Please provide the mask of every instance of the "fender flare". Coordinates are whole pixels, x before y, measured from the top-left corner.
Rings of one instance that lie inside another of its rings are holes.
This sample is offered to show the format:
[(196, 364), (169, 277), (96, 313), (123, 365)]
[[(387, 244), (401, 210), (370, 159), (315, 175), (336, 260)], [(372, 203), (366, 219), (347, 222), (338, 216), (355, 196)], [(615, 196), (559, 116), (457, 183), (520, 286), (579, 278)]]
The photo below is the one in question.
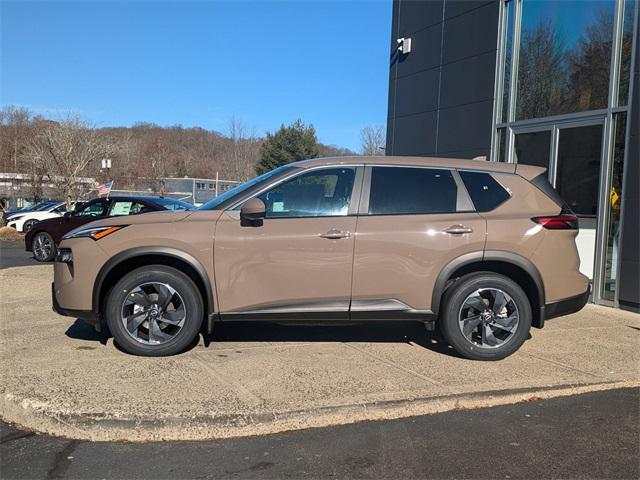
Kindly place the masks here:
[(532, 279), (536, 287), (539, 300), (540, 316), (540, 323), (544, 323), (545, 297), (544, 283), (541, 276), (535, 265), (528, 259), (520, 255), (510, 252), (494, 250), (471, 252), (460, 256), (454, 259), (445, 266), (439, 273), (433, 288), (431, 303), (431, 310), (436, 314), (439, 312), (441, 300), (446, 287), (446, 283), (454, 272), (465, 265), (485, 261), (497, 261), (513, 265), (518, 267), (525, 271)]
[(111, 271), (123, 262), (130, 259), (146, 255), (152, 255), (161, 256), (178, 259), (187, 263), (194, 269), (204, 286), (206, 296), (205, 301), (207, 324), (206, 323), (207, 333), (211, 333), (213, 321), (215, 316), (215, 306), (212, 286), (205, 268), (195, 257), (181, 250), (169, 247), (151, 246), (146, 247), (137, 247), (122, 251), (109, 259), (101, 268), (94, 282), (92, 297), (92, 310), (99, 313), (100, 307), (100, 294), (105, 280)]

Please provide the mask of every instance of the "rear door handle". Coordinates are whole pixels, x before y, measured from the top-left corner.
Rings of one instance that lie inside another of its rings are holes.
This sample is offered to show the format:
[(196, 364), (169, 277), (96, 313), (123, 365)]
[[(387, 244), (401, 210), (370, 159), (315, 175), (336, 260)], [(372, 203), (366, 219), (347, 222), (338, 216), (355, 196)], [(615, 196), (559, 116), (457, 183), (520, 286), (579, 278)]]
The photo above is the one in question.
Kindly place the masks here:
[(473, 228), (462, 225), (453, 225), (443, 231), (446, 233), (451, 234), (462, 234), (473, 233)]
[(351, 233), (347, 231), (343, 231), (335, 229), (332, 229), (327, 232), (319, 235), (322, 238), (335, 240), (340, 239), (349, 238), (351, 235)]

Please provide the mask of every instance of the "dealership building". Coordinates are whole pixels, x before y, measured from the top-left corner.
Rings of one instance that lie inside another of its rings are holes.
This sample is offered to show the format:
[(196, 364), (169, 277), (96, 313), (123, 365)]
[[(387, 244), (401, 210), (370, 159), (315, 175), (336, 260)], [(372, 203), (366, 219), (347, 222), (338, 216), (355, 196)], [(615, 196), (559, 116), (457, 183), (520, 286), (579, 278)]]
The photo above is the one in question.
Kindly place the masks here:
[(582, 272), (592, 279), (593, 302), (640, 312), (640, 204), (639, 187), (640, 179), (638, 67), (638, 0), (494, 0), (490, 1), (434, 0), (426, 1), (394, 0), (390, 66), (386, 154), (470, 158), (543, 166), (548, 169), (550, 181), (579, 217), (580, 231), (577, 240)]

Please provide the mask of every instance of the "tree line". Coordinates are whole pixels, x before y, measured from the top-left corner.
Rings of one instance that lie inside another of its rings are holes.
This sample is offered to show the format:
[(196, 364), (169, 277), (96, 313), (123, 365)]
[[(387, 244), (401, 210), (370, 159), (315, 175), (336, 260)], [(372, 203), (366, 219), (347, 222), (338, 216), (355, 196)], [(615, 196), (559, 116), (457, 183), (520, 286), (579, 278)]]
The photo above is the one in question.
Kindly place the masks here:
[[(119, 189), (133, 188), (135, 179), (146, 178), (154, 191), (162, 192), (162, 178), (173, 177), (211, 178), (218, 174), (221, 179), (244, 181), (256, 175), (290, 162), (312, 157), (356, 155), (354, 151), (318, 142), (314, 126), (298, 120), (262, 137), (235, 117), (230, 118), (224, 132), (181, 126), (162, 127), (151, 123), (138, 123), (130, 127), (112, 127), (98, 128), (87, 121), (75, 116), (54, 120), (35, 114), (27, 108), (9, 106), (0, 110), (0, 172), (27, 173), (32, 180), (32, 195), (34, 199), (40, 198), (43, 183), (53, 183), (62, 196), (75, 198), (83, 194), (80, 177), (92, 177), (99, 181), (114, 180)], [(384, 138), (382, 127), (367, 127), (361, 132), (362, 154), (383, 154)], [(101, 159), (110, 158), (112, 167), (108, 172), (101, 171)]]

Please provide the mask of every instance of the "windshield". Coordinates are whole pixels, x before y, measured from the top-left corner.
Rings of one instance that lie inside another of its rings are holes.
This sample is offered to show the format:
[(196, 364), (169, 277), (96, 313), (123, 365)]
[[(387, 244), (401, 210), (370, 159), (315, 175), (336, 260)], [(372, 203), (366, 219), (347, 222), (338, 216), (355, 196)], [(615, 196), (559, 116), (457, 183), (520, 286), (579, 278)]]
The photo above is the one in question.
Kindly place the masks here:
[(40, 211), (48, 208), (55, 204), (57, 202), (44, 201), (35, 205), (21, 209), (21, 210), (26, 211)]
[(285, 170), (291, 168), (290, 165), (286, 165), (265, 173), (233, 188), (210, 200), (199, 208), (199, 210), (214, 210), (219, 205), (229, 199), (260, 183)]
[(153, 201), (168, 210), (176, 211), (195, 210), (196, 208), (194, 205), (178, 200), (170, 198), (158, 198)]

